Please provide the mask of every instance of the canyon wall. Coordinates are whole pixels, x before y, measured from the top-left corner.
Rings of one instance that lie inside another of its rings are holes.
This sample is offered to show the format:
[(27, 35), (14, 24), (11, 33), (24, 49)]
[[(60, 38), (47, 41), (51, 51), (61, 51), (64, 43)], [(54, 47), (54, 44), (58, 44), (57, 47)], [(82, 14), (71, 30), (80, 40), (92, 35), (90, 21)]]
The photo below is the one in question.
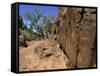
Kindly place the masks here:
[(52, 31), (51, 33), (52, 39), (58, 42), (59, 42), (60, 46), (60, 47), (64, 52), (69, 59), (70, 61), (71, 66), (79, 68), (85, 68), (90, 67), (96, 64), (96, 9), (94, 8), (75, 8), (69, 7), (65, 8), (67, 7), (61, 7), (63, 8), (59, 8), (59, 14), (57, 19), (53, 27), (52, 26)]

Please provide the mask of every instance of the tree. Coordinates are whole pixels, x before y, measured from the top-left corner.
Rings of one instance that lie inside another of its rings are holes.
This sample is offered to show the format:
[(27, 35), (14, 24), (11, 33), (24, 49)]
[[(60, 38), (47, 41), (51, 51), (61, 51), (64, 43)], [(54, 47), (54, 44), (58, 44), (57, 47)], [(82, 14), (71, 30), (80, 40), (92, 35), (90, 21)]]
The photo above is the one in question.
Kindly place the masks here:
[(30, 21), (30, 31), (37, 33), (36, 34), (37, 40), (38, 38), (38, 33), (39, 35), (38, 30), (38, 28), (40, 28), (38, 24), (39, 21), (42, 16), (42, 12), (41, 11), (37, 9), (38, 10), (34, 10), (30, 13), (31, 12), (27, 12), (25, 15), (25, 19), (29, 21)]
[(49, 15), (45, 17), (44, 18), (44, 32), (45, 38), (46, 38), (49, 36), (47, 35), (51, 33), (51, 29), (54, 22), (55, 21), (54, 17), (55, 16)]
[[(30, 27), (30, 31), (34, 32), (35, 34), (36, 32), (36, 39), (45, 38), (43, 37), (47, 38), (48, 37), (48, 33), (51, 33), (51, 28), (55, 20), (54, 16), (50, 15), (51, 14), (47, 15), (43, 15), (43, 12), (39, 10), (35, 9), (37, 10), (33, 10), (32, 12), (26, 12), (25, 17), (26, 21), (29, 21), (30, 22), (29, 26), (30, 25), (29, 29)], [(41, 22), (42, 22), (42, 23), (41, 24)]]

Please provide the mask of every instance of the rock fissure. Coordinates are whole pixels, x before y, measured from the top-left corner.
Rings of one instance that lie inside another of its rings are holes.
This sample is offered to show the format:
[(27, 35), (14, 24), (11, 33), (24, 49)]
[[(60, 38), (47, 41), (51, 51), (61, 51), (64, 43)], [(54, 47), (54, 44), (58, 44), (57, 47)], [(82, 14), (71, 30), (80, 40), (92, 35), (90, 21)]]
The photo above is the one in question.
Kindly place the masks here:
[[(83, 8), (64, 8), (64, 7), (59, 9), (62, 11), (59, 13), (59, 17), (57, 18), (59, 18), (57, 22), (59, 22), (59, 27), (56, 25), (58, 25), (56, 22), (55, 25), (53, 28), (55, 27), (55, 31), (54, 29), (52, 32), (56, 31), (56, 29), (59, 29), (59, 32), (53, 35), (59, 36), (57, 38), (57, 40), (62, 47), (64, 52), (67, 57), (68, 55), (68, 57), (70, 61), (73, 65), (74, 66), (75, 66), (79, 68), (87, 67), (91, 67), (92, 62), (91, 59), (93, 60), (92, 52), (93, 53), (94, 53), (91, 49), (94, 45), (93, 41), (95, 40), (96, 34), (95, 35), (96, 31), (96, 11), (95, 9)], [(95, 50), (96, 52), (96, 47)]]

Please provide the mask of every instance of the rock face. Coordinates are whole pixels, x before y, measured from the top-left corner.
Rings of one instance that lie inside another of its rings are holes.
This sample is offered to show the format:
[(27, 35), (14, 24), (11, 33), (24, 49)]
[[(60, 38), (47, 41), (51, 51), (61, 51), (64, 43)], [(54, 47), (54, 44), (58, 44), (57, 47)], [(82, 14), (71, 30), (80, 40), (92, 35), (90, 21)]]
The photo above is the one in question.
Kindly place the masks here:
[(63, 7), (59, 9), (61, 10), (60, 11), (57, 21), (56, 20), (55, 24), (52, 28), (51, 38), (54, 40), (55, 40), (60, 43), (60, 45), (61, 49), (65, 52), (70, 61), (72, 66), (80, 68), (85, 68), (90, 67), (96, 64), (96, 9), (92, 8), (73, 8), (67, 7), (69, 8)]

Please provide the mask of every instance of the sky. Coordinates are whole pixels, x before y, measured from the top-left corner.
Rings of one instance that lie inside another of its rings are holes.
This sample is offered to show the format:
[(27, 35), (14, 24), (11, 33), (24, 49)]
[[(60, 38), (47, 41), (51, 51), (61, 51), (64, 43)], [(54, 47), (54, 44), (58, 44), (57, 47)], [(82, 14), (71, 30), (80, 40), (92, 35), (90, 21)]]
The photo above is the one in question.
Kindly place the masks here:
[(24, 16), (26, 12), (30, 12), (30, 14), (33, 10), (38, 9), (42, 11), (43, 13), (43, 15), (47, 16), (49, 14), (55, 16), (59, 15), (58, 14), (58, 7), (54, 6), (50, 6), (36, 5), (27, 5), (23, 4), (25, 5), (22, 4), (20, 5), (19, 6), (19, 16), (20, 14), (23, 18), (24, 24), (28, 25), (26, 24), (29, 22), (25, 20), (24, 17)]

